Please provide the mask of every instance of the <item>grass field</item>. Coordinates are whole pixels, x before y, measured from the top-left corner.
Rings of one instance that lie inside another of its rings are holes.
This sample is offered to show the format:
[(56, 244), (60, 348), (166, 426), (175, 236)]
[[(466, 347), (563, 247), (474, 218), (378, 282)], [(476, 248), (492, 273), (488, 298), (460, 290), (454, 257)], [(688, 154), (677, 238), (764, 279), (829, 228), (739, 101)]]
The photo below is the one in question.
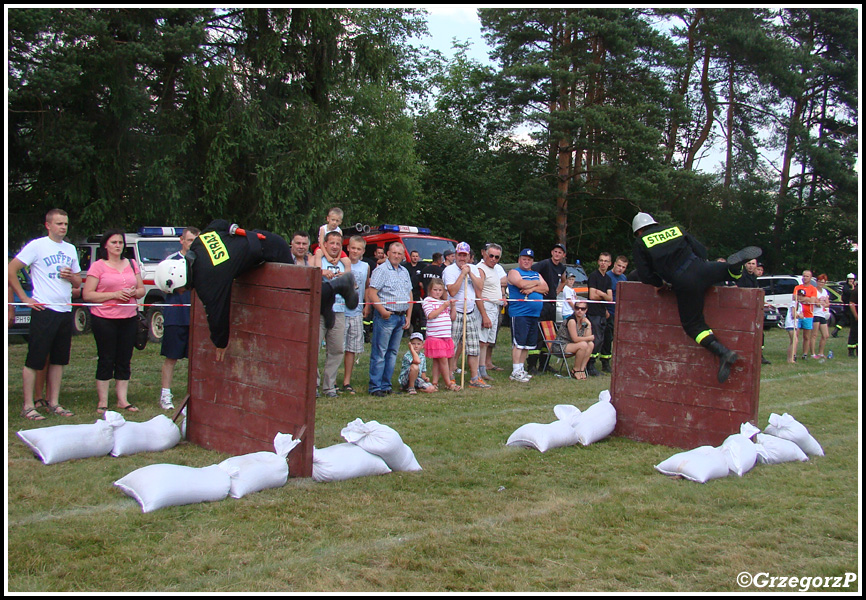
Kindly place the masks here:
[[(204, 467), (227, 457), (186, 443), (164, 452), (113, 458), (108, 456), (45, 466), (14, 435), (20, 429), (95, 421), (95, 348), (91, 335), (74, 338), (72, 363), (65, 371), (61, 404), (77, 414), (71, 420), (54, 417), (35, 423), (21, 419), (21, 370), (27, 345), (10, 342), (7, 363), (7, 592), (511, 592), (632, 591), (677, 592), (794, 591), (769, 577), (822, 578), (819, 590), (859, 591), (860, 414), (857, 361), (846, 357), (844, 333), (829, 343), (836, 359), (785, 365), (786, 332), (767, 331), (765, 355), (773, 362), (762, 372), (759, 426), (763, 429), (771, 412), (788, 412), (806, 425), (827, 453), (808, 462), (756, 467), (742, 478), (731, 476), (702, 485), (663, 477), (652, 467), (679, 450), (616, 438), (542, 453), (504, 446), (509, 434), (525, 423), (554, 421), (553, 405), (566, 402), (585, 410), (611, 382), (607, 376), (577, 382), (548, 375), (537, 375), (528, 386), (508, 381), (508, 371), (496, 373), (493, 389), (373, 398), (365, 394), (318, 400), (315, 437), (318, 448), (341, 442), (340, 429), (356, 417), (392, 425), (413, 450), (424, 470), (326, 484), (291, 478), (286, 486), (234, 500), (167, 508), (143, 515), (138, 504), (111, 484), (139, 467), (159, 462)], [(143, 410), (133, 420), (145, 421), (159, 413), (159, 346), (152, 345), (135, 355), (129, 399)], [(503, 330), (494, 361), (505, 368), (510, 364), (507, 330)], [(367, 355), (356, 368), (355, 389), (366, 389)], [(859, 577), (846, 588), (832, 587), (848, 573)], [(742, 571), (757, 577), (743, 588), (737, 581)], [(186, 389), (176, 384), (174, 394), (182, 398)]]

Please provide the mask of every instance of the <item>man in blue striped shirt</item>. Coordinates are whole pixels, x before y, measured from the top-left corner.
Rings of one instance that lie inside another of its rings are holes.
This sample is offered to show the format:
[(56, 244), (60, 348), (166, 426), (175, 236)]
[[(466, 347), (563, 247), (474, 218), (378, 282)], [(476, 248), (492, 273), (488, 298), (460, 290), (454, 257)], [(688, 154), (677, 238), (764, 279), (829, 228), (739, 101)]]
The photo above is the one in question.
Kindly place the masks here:
[(392, 387), (391, 381), (394, 371), (403, 331), (409, 328), (412, 309), (412, 285), (409, 273), (401, 264), (404, 258), (404, 250), (401, 243), (393, 242), (387, 250), (386, 261), (379, 265), (372, 273), (366, 299), (373, 305), (373, 326), (371, 342), (369, 393), (374, 396), (380, 397), (391, 393)]

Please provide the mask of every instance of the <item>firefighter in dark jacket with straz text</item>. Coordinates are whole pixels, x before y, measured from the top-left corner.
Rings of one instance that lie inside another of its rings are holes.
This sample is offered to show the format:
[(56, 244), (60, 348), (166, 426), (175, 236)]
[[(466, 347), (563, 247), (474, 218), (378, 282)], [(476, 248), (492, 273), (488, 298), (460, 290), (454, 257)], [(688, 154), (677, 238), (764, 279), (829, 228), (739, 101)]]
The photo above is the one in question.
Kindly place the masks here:
[[(164, 260), (158, 266), (155, 278), (157, 286), (166, 293), (193, 288), (205, 307), (211, 340), (217, 348), (217, 361), (223, 360), (229, 337), (231, 290), (232, 282), (239, 275), (266, 262), (294, 264), (290, 245), (279, 235), (265, 231), (245, 231), (220, 218), (211, 222), (194, 241), (184, 260)], [(354, 278), (350, 273), (322, 284), (321, 313), (325, 320), (326, 327), (334, 327), (333, 306), (335, 295), (341, 295), (350, 309), (357, 307), (358, 299)]]
[(661, 290), (669, 284), (676, 296), (680, 320), (687, 335), (721, 359), (717, 379), (723, 384), (729, 376), (731, 367), (739, 357), (719, 342), (705, 321), (703, 313), (705, 292), (710, 286), (723, 281), (740, 279), (743, 264), (761, 255), (761, 250), (756, 247), (747, 247), (728, 257), (727, 262), (706, 261), (707, 252), (704, 246), (680, 227), (659, 225), (648, 213), (638, 213), (633, 220), (632, 227), (636, 238), (633, 249), (634, 260), (640, 280)]

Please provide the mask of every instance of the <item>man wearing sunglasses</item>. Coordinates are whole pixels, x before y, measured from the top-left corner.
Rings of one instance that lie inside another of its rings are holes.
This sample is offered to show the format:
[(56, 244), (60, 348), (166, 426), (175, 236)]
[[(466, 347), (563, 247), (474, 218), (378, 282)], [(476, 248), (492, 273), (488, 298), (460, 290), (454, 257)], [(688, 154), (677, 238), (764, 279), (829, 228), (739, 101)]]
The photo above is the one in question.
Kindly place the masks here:
[(481, 336), (480, 334), (479, 376), (486, 380), (493, 380), (487, 371), (495, 344), (499, 326), (499, 319), (503, 303), (506, 298), (507, 275), (501, 264), (502, 248), (498, 244), (490, 243), (482, 251), (482, 260), (477, 266), (485, 275), (481, 296), (483, 303)]

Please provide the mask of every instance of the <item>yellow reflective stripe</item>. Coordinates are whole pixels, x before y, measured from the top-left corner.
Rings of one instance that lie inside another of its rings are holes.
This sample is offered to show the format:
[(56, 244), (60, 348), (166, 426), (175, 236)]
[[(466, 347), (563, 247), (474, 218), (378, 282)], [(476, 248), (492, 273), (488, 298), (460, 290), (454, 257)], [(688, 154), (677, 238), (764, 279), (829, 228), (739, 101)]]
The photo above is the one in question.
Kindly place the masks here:
[(712, 330), (706, 330), (702, 332), (695, 338), (697, 343), (700, 344), (704, 339), (710, 335), (714, 335), (713, 334)]
[(730, 271), (730, 269), (729, 268), (728, 272), (731, 277), (736, 280), (737, 279), (741, 278), (742, 274), (742, 269), (739, 274), (735, 274)]
[(216, 266), (229, 259), (229, 255), (226, 248), (219, 236), (216, 232), (205, 232), (199, 236), (202, 240), (203, 244), (209, 255), (213, 265)]
[(650, 248), (654, 246), (668, 241), (683, 236), (682, 231), (677, 226), (643, 236), (642, 240), (646, 247)]

